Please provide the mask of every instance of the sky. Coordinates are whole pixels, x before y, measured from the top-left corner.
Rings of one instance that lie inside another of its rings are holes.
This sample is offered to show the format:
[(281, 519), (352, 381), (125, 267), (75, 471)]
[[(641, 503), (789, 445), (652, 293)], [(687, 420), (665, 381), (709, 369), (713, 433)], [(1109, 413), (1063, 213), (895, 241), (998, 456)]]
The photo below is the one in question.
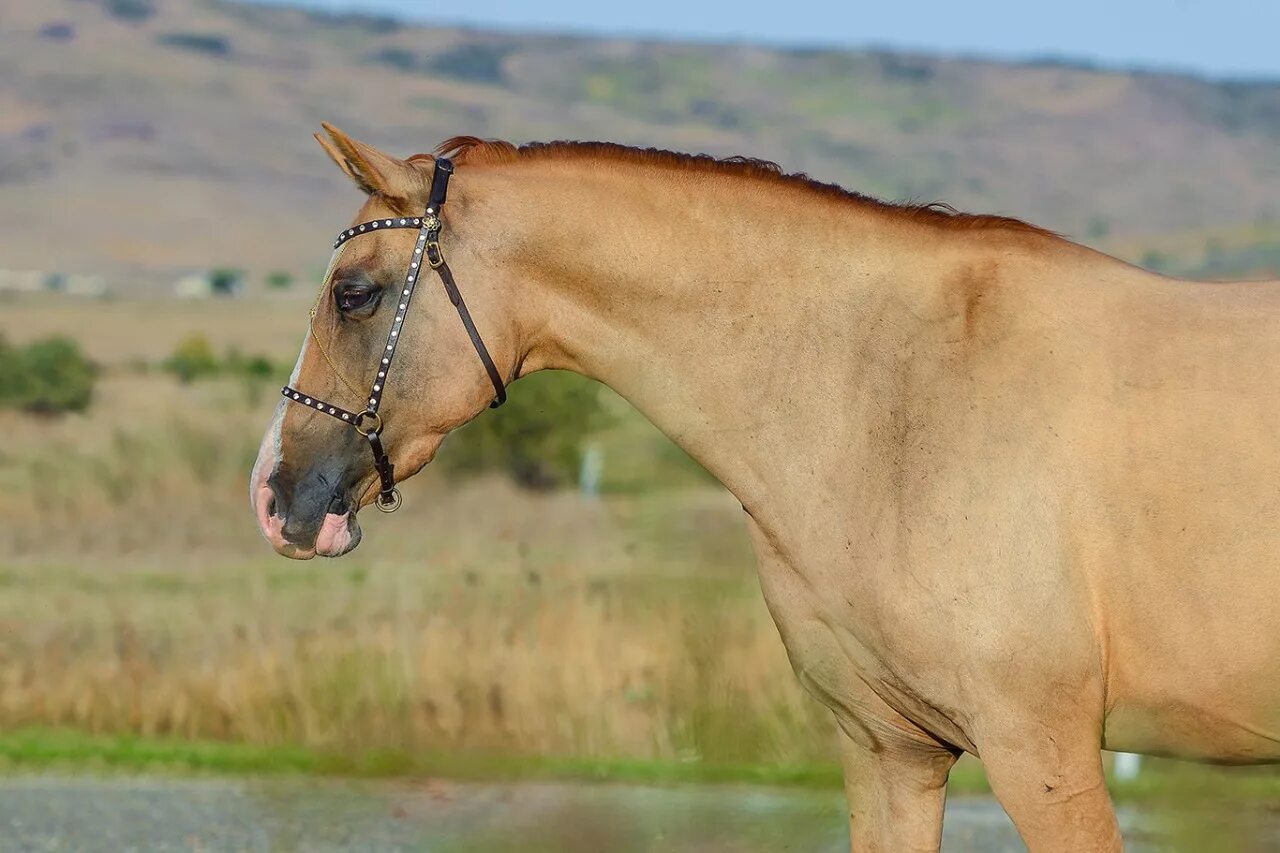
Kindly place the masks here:
[(355, 11), (396, 16), (427, 23), (462, 24), (518, 30), (764, 43), (774, 45), (858, 47), (874, 46), (941, 53), (1019, 59), (1048, 57), (1091, 62), (1110, 67), (1185, 71), (1213, 77), (1280, 79), (1280, 0), (915, 0), (846, 0), (842, 2), (807, 0), (633, 0), (627, 3), (616, 0), (448, 0), (257, 0), (337, 11)]

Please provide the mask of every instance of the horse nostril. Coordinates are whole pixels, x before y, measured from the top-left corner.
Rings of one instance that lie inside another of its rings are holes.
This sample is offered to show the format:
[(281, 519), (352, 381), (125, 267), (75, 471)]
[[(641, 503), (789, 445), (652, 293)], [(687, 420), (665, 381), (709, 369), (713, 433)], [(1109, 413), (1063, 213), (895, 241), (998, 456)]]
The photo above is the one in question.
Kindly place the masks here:
[(273, 474), (266, 482), (269, 493), (268, 501), (266, 507), (267, 518), (274, 517), (284, 519), (287, 512), (287, 501), (282, 500), (281, 489), (277, 477)]

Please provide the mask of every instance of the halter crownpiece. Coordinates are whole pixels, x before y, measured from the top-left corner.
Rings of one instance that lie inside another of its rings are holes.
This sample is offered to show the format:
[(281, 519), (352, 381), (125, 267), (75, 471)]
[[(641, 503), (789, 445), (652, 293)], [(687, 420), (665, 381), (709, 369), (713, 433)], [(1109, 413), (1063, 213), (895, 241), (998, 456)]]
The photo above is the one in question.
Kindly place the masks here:
[[(439, 236), (443, 224), (439, 216), (446, 199), (449, 179), (453, 172), (453, 164), (448, 158), (436, 158), (426, 211), (422, 217), (395, 217), (373, 220), (352, 226), (341, 233), (333, 244), (337, 251), (348, 241), (363, 234), (389, 229), (418, 228), (419, 233), (403, 286), (398, 296), (395, 316), (385, 347), (380, 353), (376, 376), (363, 411), (351, 411), (286, 386), (281, 390), (284, 397), (348, 423), (369, 442), (381, 488), (375, 504), (384, 512), (392, 512), (400, 507), (401, 497), (395, 486), (394, 467), (385, 451), (381, 439), (383, 423), (379, 410), (388, 375), (402, 328), (423, 262), (437, 272), (448, 296), (459, 316), (495, 390), (496, 396), (490, 407), (495, 408), (505, 402), (506, 394), (503, 379), (481, 338), (441, 250)], [(321, 299), (330, 284), (327, 274), (321, 292)], [(346, 380), (338, 372), (338, 377), (346, 384)], [(336, 264), (336, 256), (329, 273)]]

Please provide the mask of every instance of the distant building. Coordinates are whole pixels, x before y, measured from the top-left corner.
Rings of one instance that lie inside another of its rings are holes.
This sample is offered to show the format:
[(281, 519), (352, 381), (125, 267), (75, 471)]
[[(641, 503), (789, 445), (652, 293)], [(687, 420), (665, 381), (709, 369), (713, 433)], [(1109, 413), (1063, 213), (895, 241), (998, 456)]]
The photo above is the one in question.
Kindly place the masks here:
[(174, 295), (180, 298), (193, 299), (204, 299), (214, 297), (234, 297), (242, 294), (244, 277), (243, 273), (237, 270), (218, 269), (197, 273), (193, 273), (177, 279), (173, 285)]
[(69, 274), (62, 276), (61, 290), (71, 296), (98, 298), (109, 295), (109, 288), (105, 280), (101, 275), (93, 274)]
[(46, 286), (47, 274), (40, 271), (0, 270), (0, 293), (37, 293), (43, 291)]
[(206, 299), (212, 295), (212, 288), (207, 274), (190, 274), (177, 279), (173, 284), (173, 292), (176, 297), (186, 299)]
[(81, 297), (101, 297), (109, 294), (109, 288), (106, 281), (100, 274), (69, 274), (27, 270), (0, 270), (0, 293), (29, 293), (52, 292)]
[(105, 280), (102, 276), (95, 274), (77, 274), (49, 273), (44, 276), (43, 284), (44, 290), (80, 297), (100, 297), (105, 296), (110, 292)]

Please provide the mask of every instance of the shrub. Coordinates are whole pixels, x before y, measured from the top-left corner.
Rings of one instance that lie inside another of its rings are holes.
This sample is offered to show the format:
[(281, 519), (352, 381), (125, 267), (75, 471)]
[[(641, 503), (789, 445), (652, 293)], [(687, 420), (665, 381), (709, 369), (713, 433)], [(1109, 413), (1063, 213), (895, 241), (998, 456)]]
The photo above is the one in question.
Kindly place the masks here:
[(1140, 265), (1149, 270), (1160, 273), (1165, 273), (1169, 271), (1171, 267), (1171, 260), (1167, 255), (1158, 250), (1148, 250), (1141, 258)]
[(287, 375), (287, 369), (282, 369), (264, 355), (245, 355), (235, 348), (230, 348), (227, 353), (222, 365), (223, 371), (240, 379), (246, 403), (251, 406), (257, 406), (262, 400), (266, 380)]
[(180, 32), (163, 34), (157, 37), (157, 42), (163, 45), (191, 51), (221, 58), (229, 55), (231, 50), (230, 40), (224, 35), (205, 33), (193, 33)]
[(156, 11), (154, 0), (104, 0), (103, 5), (107, 12), (118, 19), (133, 22), (139, 22), (147, 19), (154, 15)]
[(318, 25), (336, 28), (356, 28), (372, 34), (388, 34), (398, 32), (403, 26), (399, 20), (391, 16), (362, 13), (343, 13), (323, 11), (307, 11), (305, 13), (311, 22)]
[(930, 81), (935, 77), (935, 70), (927, 63), (910, 57), (888, 53), (884, 53), (877, 56), (882, 74), (886, 79), (904, 81), (910, 83), (922, 83)]
[(236, 348), (230, 348), (227, 353), (220, 368), (226, 372), (251, 380), (265, 380), (277, 375), (280, 371), (276, 364), (264, 355), (246, 355)]
[(408, 73), (425, 73), (470, 82), (486, 84), (502, 83), (504, 79), (503, 63), (513, 49), (508, 46), (472, 43), (458, 45), (431, 57), (403, 47), (392, 46), (385, 47), (369, 55), (369, 61), (388, 66), (398, 71)]
[(40, 36), (53, 41), (70, 41), (74, 39), (75, 35), (75, 28), (73, 24), (65, 22), (51, 22), (42, 27), (40, 31)]
[(410, 50), (405, 48), (391, 46), (381, 49), (369, 57), (370, 61), (388, 66), (398, 71), (405, 72), (413, 72), (418, 70), (420, 63), (417, 54)]
[(268, 288), (275, 290), (285, 290), (292, 287), (294, 280), (293, 275), (286, 271), (271, 271), (266, 277), (265, 282)]
[(96, 367), (83, 355), (78, 345), (68, 338), (56, 337), (37, 341), (20, 350), (0, 340), (0, 406), (41, 414), (55, 414), (72, 411), (82, 411), (89, 405), (97, 373)]
[(164, 369), (175, 374), (182, 383), (188, 383), (200, 378), (217, 374), (221, 368), (219, 362), (208, 339), (198, 333), (182, 340), (171, 355), (163, 364)]
[(426, 65), (427, 69), (439, 75), (469, 82), (497, 84), (503, 82), (505, 76), (503, 68), (506, 57), (513, 51), (511, 46), (477, 43), (465, 43), (449, 49), (431, 59)]
[(222, 267), (211, 270), (209, 274), (210, 292), (216, 296), (231, 296), (239, 291), (244, 277), (244, 271), (233, 268)]
[(500, 470), (524, 488), (543, 490), (566, 485), (576, 480), (584, 438), (605, 426), (609, 418), (601, 404), (597, 383), (563, 371), (546, 371), (524, 379), (502, 408), (486, 413), (451, 437), (439, 459), (446, 469), (463, 475), (488, 470)]
[(1086, 238), (1093, 240), (1105, 239), (1110, 236), (1111, 230), (1111, 223), (1106, 217), (1100, 216), (1094, 216), (1089, 219), (1086, 230)]
[(245, 354), (235, 347), (229, 348), (223, 357), (219, 358), (207, 338), (199, 333), (188, 337), (179, 343), (170, 356), (161, 363), (162, 368), (173, 374), (183, 383), (189, 383), (199, 379), (221, 376), (240, 379), (244, 382), (247, 396), (251, 401), (259, 400), (263, 382), (286, 374), (286, 369), (261, 354)]

